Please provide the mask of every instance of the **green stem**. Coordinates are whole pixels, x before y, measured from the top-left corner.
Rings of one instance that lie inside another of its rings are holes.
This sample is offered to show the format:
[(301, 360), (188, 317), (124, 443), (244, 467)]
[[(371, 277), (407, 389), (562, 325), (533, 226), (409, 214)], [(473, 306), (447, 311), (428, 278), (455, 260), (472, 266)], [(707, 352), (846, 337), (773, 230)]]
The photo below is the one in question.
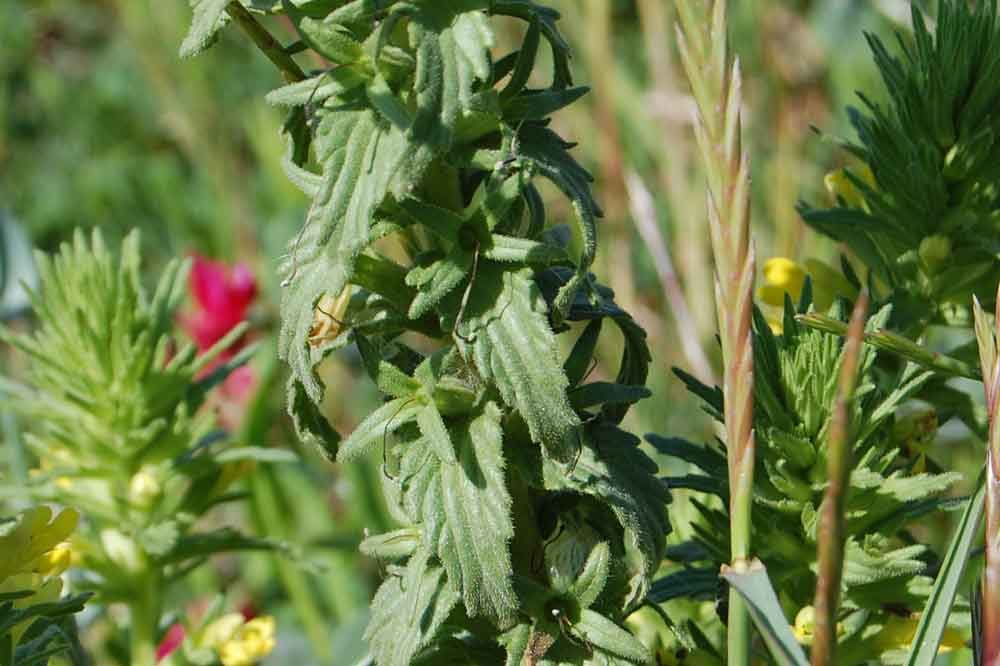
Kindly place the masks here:
[[(885, 329), (879, 329), (864, 334), (864, 342), (872, 347), (889, 352), (928, 369), (947, 375), (963, 377), (976, 380), (982, 380), (981, 372), (971, 365), (960, 360), (926, 348), (899, 334)], [(810, 313), (795, 316), (798, 322), (809, 328), (843, 336), (847, 335), (847, 325), (831, 317), (817, 313)]]
[(130, 666), (155, 666), (159, 624), (162, 607), (161, 592), (163, 584), (162, 572), (155, 570), (149, 570), (135, 578), (134, 596), (128, 604), (130, 615)]
[[(731, 521), (730, 525), (731, 551), (731, 565), (736, 566), (739, 562), (749, 562), (751, 541), (752, 475), (741, 482), (731, 484), (733, 495), (730, 504)], [(736, 590), (731, 588), (729, 592), (729, 601), (727, 625), (727, 640), (728, 664), (735, 666), (750, 664), (751, 630), (751, 620), (746, 603)]]
[(306, 76), (298, 65), (279, 42), (255, 19), (243, 5), (234, 0), (227, 6), (226, 11), (234, 21), (250, 38), (262, 52), (283, 74), (286, 80), (290, 83), (304, 80)]

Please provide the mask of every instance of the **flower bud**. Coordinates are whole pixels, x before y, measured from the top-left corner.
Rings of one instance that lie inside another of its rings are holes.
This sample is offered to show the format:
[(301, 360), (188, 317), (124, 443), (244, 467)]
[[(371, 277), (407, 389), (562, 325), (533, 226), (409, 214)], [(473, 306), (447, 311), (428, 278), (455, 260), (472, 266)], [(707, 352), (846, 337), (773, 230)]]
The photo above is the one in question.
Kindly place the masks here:
[(149, 508), (162, 492), (162, 485), (156, 473), (156, 468), (148, 465), (141, 468), (132, 478), (129, 485), (129, 501), (134, 505), (144, 509)]
[(109, 560), (128, 572), (136, 572), (142, 568), (142, 556), (135, 541), (116, 529), (107, 528), (100, 532), (100, 539), (105, 553)]
[(952, 242), (948, 237), (940, 234), (936, 234), (925, 238), (921, 241), (918, 252), (921, 262), (929, 274), (936, 274), (945, 266), (952, 253)]

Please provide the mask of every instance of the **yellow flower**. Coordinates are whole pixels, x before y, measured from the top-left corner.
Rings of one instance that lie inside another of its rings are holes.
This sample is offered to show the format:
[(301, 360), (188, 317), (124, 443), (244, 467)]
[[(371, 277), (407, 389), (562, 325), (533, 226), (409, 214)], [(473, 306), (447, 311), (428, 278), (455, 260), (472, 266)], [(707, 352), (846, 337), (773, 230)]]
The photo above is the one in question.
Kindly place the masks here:
[[(848, 207), (867, 209), (867, 205), (861, 190), (848, 178), (846, 169), (838, 169), (828, 173), (824, 179), (824, 183), (830, 195), (835, 201), (842, 200)], [(866, 163), (860, 170), (852, 173), (872, 188), (876, 188), (876, 181), (870, 168)]]
[[(908, 648), (914, 639), (920, 618), (920, 613), (914, 613), (907, 617), (893, 615), (887, 619), (882, 629), (876, 637), (876, 645), (883, 651)], [(937, 652), (944, 653), (954, 649), (964, 647), (965, 643), (961, 633), (951, 628), (946, 628)]]
[(812, 645), (815, 626), (815, 610), (813, 606), (804, 606), (796, 615), (793, 631), (796, 639), (800, 644), (807, 645)]
[[(65, 509), (53, 518), (52, 510), (45, 505), (24, 511), (13, 527), (0, 537), (0, 584), (16, 574), (25, 573), (37, 573), (40, 565), (39, 561), (62, 542), (68, 538), (75, 528), (80, 516), (74, 509)], [(62, 561), (62, 553), (56, 555), (57, 561)]]
[[(62, 593), (62, 582), (59, 577), (69, 565), (71, 558), (69, 546), (64, 542), (76, 527), (79, 517), (74, 509), (65, 509), (53, 518), (53, 511), (45, 505), (24, 511), (0, 536), (0, 593), (23, 592), (28, 591), (33, 594), (13, 601), (15, 608), (25, 608), (32, 605), (57, 601)], [(11, 636), (15, 646), (30, 624), (30, 619), (11, 628)]]
[(763, 270), (765, 283), (759, 290), (759, 297), (765, 304), (781, 308), (784, 303), (784, 299), (786, 292), (794, 302), (798, 300), (804, 285), (806, 274), (805, 268), (793, 260), (783, 257), (777, 257), (768, 260), (765, 264)]
[(838, 296), (850, 298), (856, 296), (857, 290), (836, 270), (824, 262), (812, 258), (805, 260), (805, 266), (785, 257), (775, 257), (765, 262), (763, 270), (765, 283), (758, 289), (758, 297), (762, 304), (772, 308), (768, 321), (773, 331), (779, 335), (782, 331), (782, 318), (781, 313), (786, 293), (795, 304), (800, 299), (807, 274), (811, 279), (814, 308), (821, 312), (827, 310)]
[(200, 643), (217, 651), (223, 666), (251, 666), (266, 656), (273, 650), (275, 643), (275, 623), (273, 618), (269, 616), (259, 617), (245, 622), (243, 616), (238, 613), (231, 613), (218, 618), (205, 628)]
[(38, 574), (49, 576), (59, 576), (68, 569), (72, 561), (72, 551), (69, 543), (62, 543), (57, 545), (51, 550), (39, 557), (36, 561), (35, 569)]

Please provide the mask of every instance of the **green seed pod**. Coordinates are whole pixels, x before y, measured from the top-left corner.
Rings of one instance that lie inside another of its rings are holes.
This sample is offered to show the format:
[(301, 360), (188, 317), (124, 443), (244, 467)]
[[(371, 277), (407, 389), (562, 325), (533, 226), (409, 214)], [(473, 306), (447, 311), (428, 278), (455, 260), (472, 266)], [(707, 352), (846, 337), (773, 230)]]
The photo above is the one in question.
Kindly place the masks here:
[(946, 264), (952, 253), (952, 241), (946, 236), (938, 234), (924, 238), (921, 242), (918, 250), (921, 263), (927, 273), (933, 275), (939, 272)]

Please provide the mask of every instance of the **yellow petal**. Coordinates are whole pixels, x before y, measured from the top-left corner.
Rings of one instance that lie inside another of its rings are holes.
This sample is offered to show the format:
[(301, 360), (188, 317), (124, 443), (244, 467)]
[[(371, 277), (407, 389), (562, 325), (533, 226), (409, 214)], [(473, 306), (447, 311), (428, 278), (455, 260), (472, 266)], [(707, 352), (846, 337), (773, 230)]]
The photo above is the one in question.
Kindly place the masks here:
[(41, 556), (36, 560), (34, 568), (39, 573), (48, 576), (60, 576), (70, 566), (72, 559), (72, 554), (71, 549), (68, 543), (63, 543), (57, 545), (51, 550)]
[[(838, 169), (827, 174), (824, 179), (824, 183), (834, 202), (841, 198), (847, 206), (855, 208), (864, 208), (865, 200), (859, 188), (848, 178), (846, 169)], [(871, 170), (865, 165), (855, 175), (874, 188), (875, 182)]]
[(275, 631), (275, 624), (273, 618), (266, 616), (252, 619), (236, 629), (231, 638), (223, 643), (218, 649), (220, 658), (224, 666), (251, 666), (266, 656), (273, 650), (275, 643), (274, 635)]
[(232, 639), (237, 633), (239, 629), (244, 622), (244, 617), (239, 613), (229, 613), (218, 618), (208, 625), (201, 634), (199, 645), (215, 649), (219, 648)]
[(783, 308), (784, 304), (785, 294), (788, 293), (792, 297), (793, 303), (797, 300), (797, 294), (792, 294), (781, 288), (771, 285), (763, 285), (758, 290), (757, 296), (759, 301), (767, 305), (777, 308)]

